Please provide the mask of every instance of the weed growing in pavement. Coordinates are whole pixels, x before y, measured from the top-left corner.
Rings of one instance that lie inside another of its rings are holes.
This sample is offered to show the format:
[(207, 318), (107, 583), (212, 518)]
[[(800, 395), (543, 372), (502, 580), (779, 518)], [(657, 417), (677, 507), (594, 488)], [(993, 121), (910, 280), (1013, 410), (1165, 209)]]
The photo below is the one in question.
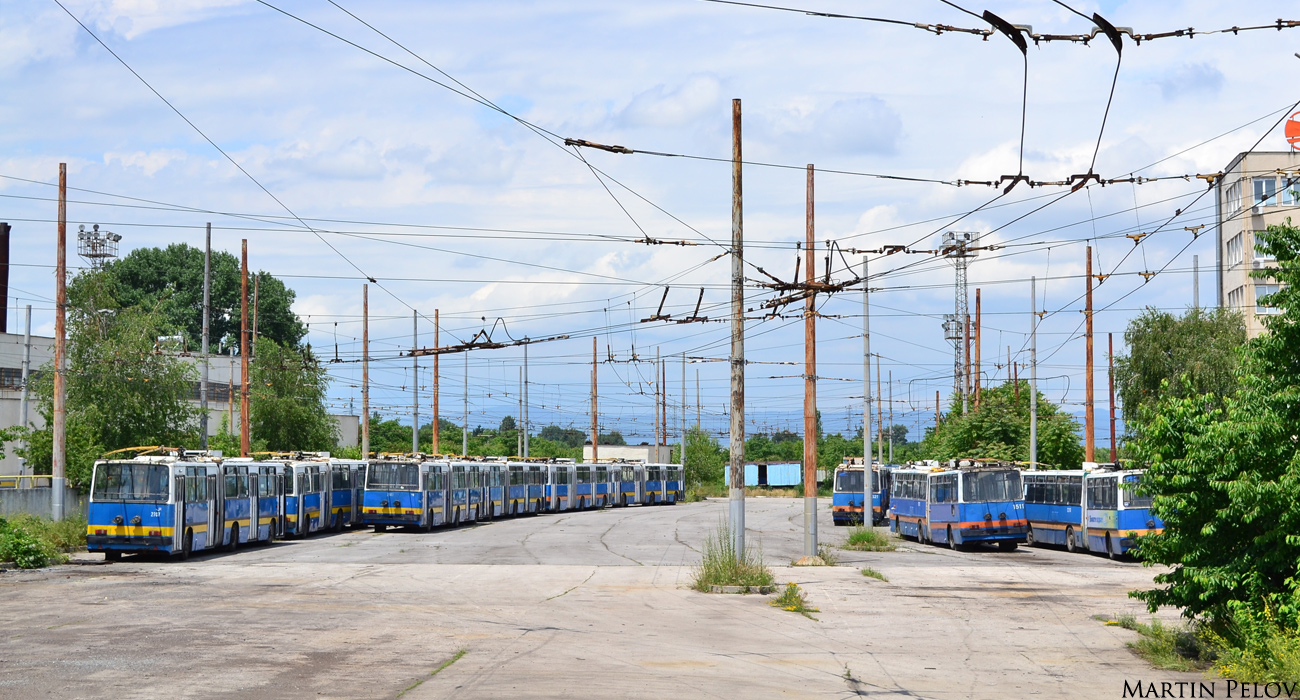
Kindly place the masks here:
[(1133, 614), (1125, 614), (1115, 618), (1104, 616), (1094, 616), (1109, 626), (1116, 626), (1137, 632), (1139, 637), (1136, 641), (1126, 643), (1128, 647), (1157, 668), (1185, 672), (1205, 669), (1209, 665), (1207, 657), (1209, 650), (1194, 630), (1186, 626), (1167, 626), (1154, 617), (1149, 625), (1138, 622)]
[(828, 545), (824, 543), (820, 543), (818, 549), (818, 557), (822, 559), (827, 566), (837, 566), (839, 563), (839, 558), (835, 551)]
[(875, 529), (862, 526), (855, 526), (849, 530), (848, 538), (841, 548), (858, 551), (875, 551), (882, 552), (895, 550), (895, 546), (890, 540), (888, 536)]
[(863, 576), (877, 579), (883, 582), (888, 582), (888, 580), (884, 574), (870, 567), (865, 567), (860, 571)]
[(721, 520), (715, 531), (706, 538), (701, 561), (694, 573), (693, 588), (706, 593), (714, 586), (769, 586), (774, 584), (774, 576), (768, 567), (764, 564), (761, 549), (747, 547), (743, 553), (737, 553), (731, 529), (727, 522)]
[(773, 600), (769, 604), (787, 611), (797, 612), (811, 619), (816, 619), (809, 613), (820, 612), (817, 608), (809, 606), (800, 587), (795, 582), (789, 582), (785, 587), (780, 596)]

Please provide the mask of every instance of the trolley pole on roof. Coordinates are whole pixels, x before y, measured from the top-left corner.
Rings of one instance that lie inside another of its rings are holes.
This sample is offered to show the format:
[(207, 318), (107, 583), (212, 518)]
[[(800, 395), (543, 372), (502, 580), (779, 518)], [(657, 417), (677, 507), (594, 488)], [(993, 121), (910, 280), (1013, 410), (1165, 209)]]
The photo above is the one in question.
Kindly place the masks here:
[(247, 238), (241, 241), (241, 323), (240, 346), (241, 361), (240, 424), (240, 448), (242, 457), (248, 457), (251, 450), (250, 438), (249, 393), (249, 323), (247, 245)]
[(744, 351), (743, 189), (742, 180), (741, 101), (734, 98), (732, 103), (733, 141), (733, 191), (731, 265), (732, 280), (730, 372), (729, 492), (729, 525), (732, 532), (734, 550), (738, 559), (745, 556), (744, 450), (745, 446), (744, 407), (745, 356)]
[(1030, 345), (1030, 435), (1029, 458), (1031, 462), (1037, 462), (1037, 396), (1036, 373), (1036, 332), (1038, 319), (1036, 297), (1036, 277), (1031, 277), (1031, 322)]
[(803, 445), (804, 517), (804, 542), (805, 558), (818, 556), (817, 501), (816, 473), (818, 452), (816, 425), (816, 317), (815, 294), (811, 289), (816, 280), (815, 273), (814, 165), (808, 164), (806, 176), (806, 262), (805, 280), (810, 290), (805, 300), (804, 324), (805, 338), (804, 404), (803, 409), (804, 434)]
[(209, 424), (209, 343), (211, 267), (210, 263), (211, 255), (211, 225), (209, 221), (206, 226), (205, 241), (201, 352), (202, 359), (200, 389), (200, 447), (204, 450), (208, 450)]
[(863, 299), (863, 384), (864, 388), (863, 405), (863, 461), (864, 465), (863, 486), (863, 526), (868, 527), (872, 526), (870, 497), (872, 476), (871, 461), (871, 404), (872, 400), (870, 376), (869, 291), (868, 264), (867, 255), (862, 256)]
[(369, 458), (369, 402), (368, 369), (369, 360), (368, 349), (368, 284), (363, 284), (363, 332), (362, 343), (363, 347), (362, 368), (362, 385), (361, 450), (363, 460)]
[(59, 163), (59, 191), (56, 251), (56, 302), (52, 432), (51, 518), (56, 521), (62, 520), (64, 508), (63, 500), (66, 469), (66, 387), (65, 383), (66, 323), (66, 163)]
[[(413, 407), (412, 452), (416, 453), (420, 452), (418, 436), (419, 420), (418, 399), (418, 356), (412, 351), (412, 393)], [(413, 309), (413, 350), (418, 348), (418, 313)]]

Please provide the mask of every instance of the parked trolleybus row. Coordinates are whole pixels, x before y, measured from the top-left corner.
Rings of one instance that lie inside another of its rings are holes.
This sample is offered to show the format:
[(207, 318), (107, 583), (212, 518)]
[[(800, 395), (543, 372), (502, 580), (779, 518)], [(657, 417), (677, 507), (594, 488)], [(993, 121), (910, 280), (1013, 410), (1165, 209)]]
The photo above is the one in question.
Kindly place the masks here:
[(428, 529), (520, 515), (585, 510), (616, 506), (674, 504), (684, 497), (681, 465), (621, 462), (589, 464), (563, 460), (517, 462), (503, 459), (453, 460), (421, 455), (383, 455), (371, 461), (336, 459), (325, 453), (302, 453), (259, 461), (177, 449), (127, 460), (100, 460), (94, 464), (88, 510), (87, 548), (112, 560), (131, 552), (160, 552), (184, 559), (194, 552), (306, 536), (319, 531), (371, 525), (379, 532), (392, 525)]
[[(1142, 471), (1113, 464), (1086, 463), (1080, 470), (1025, 470), (1012, 463), (984, 460), (953, 460), (943, 465), (933, 461), (901, 465), (871, 465), (872, 524), (887, 522), (892, 532), (924, 542), (945, 544), (954, 549), (986, 542), (1010, 551), (1022, 543), (1062, 545), (1069, 551), (1102, 552), (1115, 559), (1135, 548), (1139, 536), (1161, 532), (1164, 524), (1150, 512), (1151, 498), (1138, 492)], [(832, 517), (837, 526), (863, 521), (864, 471), (862, 458), (849, 458), (836, 469), (833, 486)]]

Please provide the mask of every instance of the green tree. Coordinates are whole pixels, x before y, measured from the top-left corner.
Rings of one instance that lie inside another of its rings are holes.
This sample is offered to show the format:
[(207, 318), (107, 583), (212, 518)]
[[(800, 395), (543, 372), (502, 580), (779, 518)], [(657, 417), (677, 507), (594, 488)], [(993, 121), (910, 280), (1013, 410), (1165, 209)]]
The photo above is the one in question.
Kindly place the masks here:
[(581, 448), (589, 438), (589, 435), (583, 431), (573, 428), (565, 428), (555, 425), (548, 425), (541, 430), (539, 434), (540, 437), (549, 441), (563, 444), (566, 448)]
[[(1239, 362), (1239, 351), (1247, 339), (1242, 315), (1235, 309), (1189, 309), (1181, 318), (1167, 312), (1149, 308), (1130, 322), (1124, 334), (1129, 354), (1115, 356), (1115, 382), (1128, 424), (1141, 415), (1141, 409), (1155, 407), (1162, 395), (1162, 391), (1171, 391), (1177, 396), (1212, 394), (1219, 397), (1231, 395), (1236, 387), (1235, 371)], [(1180, 381), (1185, 375), (1187, 382)]]
[(256, 352), (250, 368), (250, 428), (253, 439), (266, 441), (267, 449), (279, 451), (308, 450), (329, 450), (337, 444), (336, 426), (325, 405), (329, 380), (328, 374), (312, 355), (309, 349), (282, 345), (269, 338), (259, 338), (256, 342)]
[(517, 430), (516, 422), (513, 416), (507, 415), (501, 421), (498, 428), (498, 433), (512, 433)]
[(1300, 424), (1300, 230), (1289, 224), (1269, 227), (1259, 238), (1261, 249), (1277, 259), (1279, 267), (1269, 273), (1287, 286), (1267, 299), (1282, 311), (1266, 320), (1266, 333), (1247, 343), (1234, 379), (1226, 395), (1199, 392), (1190, 375), (1179, 376), (1182, 385), (1176, 392), (1163, 384), (1155, 406), (1144, 407), (1130, 445), (1137, 460), (1147, 465), (1143, 487), (1153, 495), (1152, 511), (1164, 520), (1164, 533), (1143, 538), (1140, 549), (1144, 561), (1173, 567), (1154, 578), (1162, 588), (1132, 593), (1154, 610), (1165, 605), (1180, 607), (1186, 616), (1202, 616), (1231, 639), (1243, 626), (1241, 620), (1268, 620), (1268, 630), (1279, 626), (1294, 635), (1300, 620), (1300, 507), (1300, 446), (1295, 427)]
[[(1030, 408), (1028, 382), (1021, 381), (1018, 401), (1015, 383), (1010, 382), (983, 390), (979, 409), (967, 414), (962, 414), (960, 401), (954, 400), (950, 412), (936, 429), (929, 432), (920, 446), (920, 455), (926, 459), (981, 458), (1027, 461), (1029, 457), (1029, 430)], [(1079, 425), (1074, 418), (1064, 413), (1039, 392), (1037, 403), (1038, 415), (1038, 461), (1064, 469), (1076, 469), (1081, 466), (1084, 453), (1079, 441)]]
[(616, 446), (622, 446), (627, 444), (624, 437), (620, 431), (610, 431), (612, 432), (599, 434), (598, 438), (601, 445)]
[[(183, 334), (190, 348), (197, 349), (200, 343), (202, 322), (203, 250), (184, 244), (172, 244), (165, 248), (140, 248), (105, 266), (104, 271), (116, 299), (124, 307), (137, 306), (155, 310), (160, 314), (165, 332)], [(240, 263), (235, 255), (222, 251), (213, 251), (211, 265), (212, 269), (210, 331), (211, 344), (218, 349), (237, 346), (241, 317)], [(283, 345), (297, 346), (306, 333), (306, 329), (291, 309), (296, 294), (280, 280), (264, 272), (249, 273), (250, 315), (253, 291), (257, 287), (257, 316), (259, 336), (272, 339)], [(74, 279), (69, 289), (71, 297), (86, 280), (84, 275)]]
[[(66, 389), (67, 403), (67, 477), (74, 486), (85, 486), (94, 460), (103, 452), (133, 446), (189, 444), (195, 437), (198, 410), (188, 402), (197, 372), (173, 354), (158, 350), (156, 339), (167, 331), (166, 322), (155, 307), (122, 306), (117, 299), (115, 280), (107, 273), (92, 271), (79, 274), (69, 288)], [(33, 385), (34, 399), (47, 427), (37, 432), (23, 427), (5, 432), (5, 440), (26, 439), (26, 446), (17, 450), (38, 473), (50, 473), (52, 462), (53, 366), (48, 362)]]
[(728, 454), (709, 433), (697, 427), (692, 427), (686, 433), (686, 453), (684, 463), (684, 475), (688, 486), (696, 486), (704, 484), (721, 485), (724, 479), (724, 467), (728, 459)]

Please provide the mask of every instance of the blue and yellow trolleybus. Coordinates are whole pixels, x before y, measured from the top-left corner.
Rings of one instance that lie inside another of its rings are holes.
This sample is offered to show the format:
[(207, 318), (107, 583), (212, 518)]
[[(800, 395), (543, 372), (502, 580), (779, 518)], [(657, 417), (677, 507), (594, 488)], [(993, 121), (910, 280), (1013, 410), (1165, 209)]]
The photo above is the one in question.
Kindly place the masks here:
[(1084, 470), (1044, 470), (1026, 471), (1023, 475), (1027, 517), (1030, 525), (1030, 543), (1063, 545), (1070, 552), (1083, 550), (1107, 554), (1114, 559), (1134, 549), (1138, 536), (1162, 532), (1163, 522), (1150, 512), (1151, 498), (1138, 493), (1142, 472), (1110, 463), (1084, 463)]
[(361, 503), (361, 524), (375, 527), (376, 531), (382, 532), (388, 526), (419, 526), (425, 524), (425, 503), (424, 490), (428, 484), (423, 458), (419, 455), (393, 455), (382, 453), (367, 463), (364, 480), (364, 487)]
[(609, 466), (612, 473), (615, 489), (615, 504), (623, 506), (642, 503), (644, 485), (644, 468), (640, 463), (616, 462)]
[(667, 464), (663, 466), (664, 472), (663, 476), (664, 480), (664, 497), (663, 502), (667, 504), (675, 504), (684, 498), (684, 484), (683, 467), (679, 464)]
[(182, 449), (155, 448), (163, 454), (140, 455), (132, 459), (99, 460), (93, 466), (87, 518), (87, 549), (92, 552), (103, 552), (107, 560), (115, 560), (124, 553), (155, 552), (186, 558), (193, 552), (216, 548), (223, 545), (224, 486), (219, 453), (188, 453)]
[(989, 460), (953, 460), (947, 467), (927, 466), (896, 470), (892, 476), (893, 484), (890, 507), (891, 531), (916, 538), (920, 542), (945, 544), (954, 549), (974, 543), (996, 543), (1002, 550), (1013, 550), (1026, 540), (1028, 528), (1020, 471), (1012, 464)]
[(506, 467), (508, 513), (512, 515), (527, 514), (534, 514), (542, 510), (543, 495), (546, 479), (546, 467), (541, 464), (526, 462), (509, 462)]
[[(837, 526), (863, 522), (864, 483), (863, 457), (846, 457), (843, 463), (835, 469), (832, 487), (832, 521)], [(889, 509), (890, 497), (889, 476), (891, 472), (888, 465), (883, 468), (878, 464), (873, 464), (871, 485), (872, 525), (884, 522)]]
[(576, 488), (576, 470), (572, 460), (565, 460), (547, 463), (547, 482), (545, 486), (545, 510), (549, 512), (559, 512), (577, 509)]

